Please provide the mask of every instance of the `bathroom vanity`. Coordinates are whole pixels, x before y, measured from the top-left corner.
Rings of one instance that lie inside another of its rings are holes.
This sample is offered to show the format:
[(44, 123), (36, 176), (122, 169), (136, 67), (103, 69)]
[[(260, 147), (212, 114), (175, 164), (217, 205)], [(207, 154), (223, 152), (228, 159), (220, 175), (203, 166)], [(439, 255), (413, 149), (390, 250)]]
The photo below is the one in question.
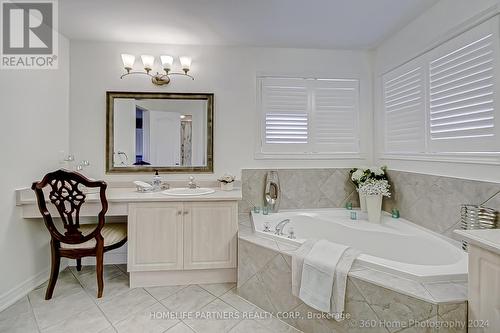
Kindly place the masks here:
[[(188, 196), (170, 196), (160, 192), (148, 193), (140, 193), (131, 188), (111, 188), (106, 193), (109, 205), (107, 216), (120, 216), (127, 217), (128, 229), (128, 252), (127, 269), (130, 274), (130, 287), (163, 286), (185, 284), (236, 282), (238, 220), (237, 222), (238, 202), (241, 198), (241, 190), (223, 191), (217, 190), (211, 194)], [(32, 190), (23, 189), (16, 192), (17, 203), (24, 218), (41, 218)], [(95, 217), (100, 209), (97, 193), (88, 193), (86, 201), (81, 210), (81, 217)], [(54, 207), (50, 207), (51, 213), (56, 214)]]
[(469, 258), (469, 276), (468, 280), (469, 304), (469, 323), (472, 326), (469, 331), (474, 332), (497, 332), (500, 325), (500, 305), (499, 301), (500, 289), (500, 229), (494, 229), (492, 230), (456, 230), (455, 233), (468, 242)]

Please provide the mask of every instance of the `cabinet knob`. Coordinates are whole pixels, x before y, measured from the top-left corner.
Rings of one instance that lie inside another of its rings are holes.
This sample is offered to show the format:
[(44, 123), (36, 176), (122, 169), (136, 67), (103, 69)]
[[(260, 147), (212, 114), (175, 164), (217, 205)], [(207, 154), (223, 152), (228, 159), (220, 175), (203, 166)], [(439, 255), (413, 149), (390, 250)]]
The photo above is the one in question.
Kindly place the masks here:
[(178, 210), (177, 215), (182, 215), (182, 211), (180, 210)]
[(182, 213), (185, 215), (186, 215), (190, 212), (187, 210), (186, 210)]

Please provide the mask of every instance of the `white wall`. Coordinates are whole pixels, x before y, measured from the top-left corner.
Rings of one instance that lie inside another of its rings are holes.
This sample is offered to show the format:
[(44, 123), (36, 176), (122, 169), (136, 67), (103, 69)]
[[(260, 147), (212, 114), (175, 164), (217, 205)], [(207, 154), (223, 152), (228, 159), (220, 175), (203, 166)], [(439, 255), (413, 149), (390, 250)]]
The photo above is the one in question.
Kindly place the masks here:
[[(203, 92), (215, 93), (215, 175), (196, 175), (201, 179), (212, 179), (228, 171), (239, 176), (241, 168), (270, 167), (337, 167), (364, 164), (369, 162), (356, 160), (276, 161), (254, 160), (257, 118), (256, 101), (256, 74), (294, 74), (302, 76), (361, 78), (361, 117), (363, 124), (360, 131), (366, 136), (363, 148), (369, 159), (371, 138), (370, 124), (372, 120), (371, 111), (371, 58), (367, 52), (257, 48), (182, 46), (71, 41), (71, 77), (70, 120), (71, 124), (70, 147), (78, 159), (88, 159), (92, 164), (87, 171), (90, 176), (112, 180), (128, 180), (140, 177), (149, 181), (152, 175), (105, 175), (105, 92), (109, 90), (122, 91)], [(193, 58), (192, 74), (196, 77), (195, 81), (175, 76), (168, 87), (156, 87), (143, 76), (119, 78), (123, 71), (120, 57), (121, 53), (161, 55), (167, 53), (175, 56), (188, 55)], [(187, 175), (168, 175), (168, 179), (186, 179)]]
[(0, 186), (0, 262), (2, 268), (0, 278), (0, 309), (34, 287), (47, 279), (50, 258), (49, 235), (41, 219), (29, 220), (20, 218), (20, 211), (15, 205), (15, 189), (30, 186), (33, 181), (41, 179), (45, 173), (59, 167), (59, 152), (63, 150), (68, 151), (69, 99), (69, 42), (61, 36), (59, 43), (59, 70), (0, 70), (0, 92), (1, 110), (0, 153), (1, 159)]
[(441, 0), (434, 6), (380, 45), (374, 52), (374, 89), (375, 111), (375, 144), (374, 148), (375, 160), (376, 164), (386, 164), (391, 169), (463, 178), (500, 182), (500, 165), (482, 165), (462, 163), (431, 162), (379, 159), (378, 155), (382, 150), (383, 145), (381, 129), (383, 124), (376, 119), (382, 119), (381, 96), (381, 76), (386, 72), (399, 66), (452, 35), (466, 25), (479, 16), (485, 15), (494, 6), (499, 4), (500, 0)]

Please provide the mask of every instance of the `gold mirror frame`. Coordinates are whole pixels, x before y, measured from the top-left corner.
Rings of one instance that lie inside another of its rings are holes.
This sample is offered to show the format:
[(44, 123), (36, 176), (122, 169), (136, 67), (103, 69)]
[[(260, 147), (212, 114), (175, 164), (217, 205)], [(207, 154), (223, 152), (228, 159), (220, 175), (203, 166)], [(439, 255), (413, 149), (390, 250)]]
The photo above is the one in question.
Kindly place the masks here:
[[(147, 173), (151, 173), (157, 170), (162, 173), (213, 173), (213, 137), (214, 105), (214, 93), (172, 93), (150, 92), (122, 92), (108, 91), (106, 94), (106, 173), (136, 173), (140, 172)], [(150, 166), (122, 167), (115, 167), (113, 163), (114, 151), (114, 98), (154, 99), (167, 99), (202, 100), (207, 101), (207, 166), (183, 167), (158, 167)]]

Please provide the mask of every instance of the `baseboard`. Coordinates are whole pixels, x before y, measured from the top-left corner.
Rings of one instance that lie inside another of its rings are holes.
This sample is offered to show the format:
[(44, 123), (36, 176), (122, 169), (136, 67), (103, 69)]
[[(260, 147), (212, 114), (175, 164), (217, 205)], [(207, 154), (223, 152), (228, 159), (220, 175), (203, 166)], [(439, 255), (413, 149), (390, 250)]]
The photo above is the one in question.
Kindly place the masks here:
[[(104, 254), (104, 264), (126, 264), (127, 262), (127, 253), (125, 252), (119, 252), (115, 253), (111, 252), (109, 252)], [(95, 265), (96, 263), (95, 257), (86, 257), (82, 258), (82, 264), (83, 266), (90, 265)], [(69, 266), (76, 266), (76, 260), (69, 260)]]
[[(25, 296), (37, 287), (47, 281), (50, 274), (50, 269), (46, 269), (27, 279), (10, 290), (1, 295), (0, 296), (0, 312), (12, 305)], [(64, 270), (68, 265), (63, 261), (61, 261), (61, 266), (60, 271)]]
[(130, 288), (143, 287), (166, 286), (196, 284), (229, 283), (237, 282), (237, 268), (227, 268), (225, 269), (206, 269), (173, 271), (140, 271), (130, 272), (129, 278)]

